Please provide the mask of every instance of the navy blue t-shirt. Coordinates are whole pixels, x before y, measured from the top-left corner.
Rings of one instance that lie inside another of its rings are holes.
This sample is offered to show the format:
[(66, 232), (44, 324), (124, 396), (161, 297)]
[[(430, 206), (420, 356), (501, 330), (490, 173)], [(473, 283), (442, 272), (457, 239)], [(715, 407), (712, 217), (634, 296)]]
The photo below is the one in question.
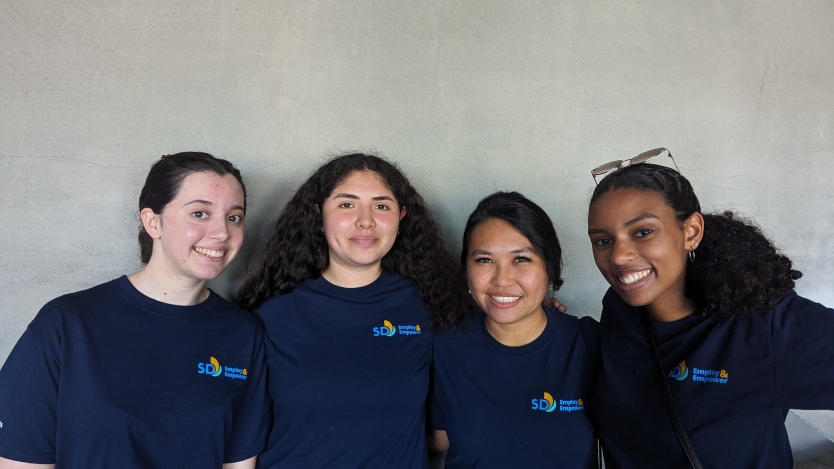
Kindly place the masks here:
[(71, 468), (220, 468), (224, 462), (235, 462), (253, 457), (264, 448), (270, 421), (265, 375), (263, 328), (255, 316), (211, 293), (207, 300), (195, 306), (177, 306), (155, 301), (136, 290), (126, 276), (90, 289), (57, 298), (43, 307), (24, 333), (0, 371), (0, 456), (8, 459)]
[[(834, 409), (834, 341), (830, 338), (834, 327), (834, 311), (790, 292), (772, 311), (737, 315), (723, 322), (696, 314), (672, 323), (650, 322), (678, 412), (699, 459), (706, 468), (792, 468), (793, 461), (784, 422), (789, 409)], [(604, 297), (600, 328), (601, 364), (591, 402), (608, 468), (690, 468), (666, 411), (661, 380), (641, 318), (642, 308), (629, 307), (612, 289)]]
[(430, 376), (433, 319), (413, 283), (383, 270), (379, 278), (369, 285), (358, 288), (344, 288), (333, 285), (322, 277), (306, 280), (288, 293), (271, 298), (258, 309), (267, 331), (269, 389), (274, 401), (274, 424), (266, 451), (259, 456), (259, 468), (427, 468), (425, 440), (425, 406)]
[(541, 335), (531, 343), (520, 347), (508, 347), (495, 340), (485, 327), (485, 313), (479, 312), (467, 328), (454, 330), (449, 334), (440, 334), (435, 337), (431, 411), (431, 428), (446, 431), (450, 444), (444, 466), (449, 469), (470, 468), (597, 468), (596, 439), (586, 408), (593, 371), (598, 324), (590, 317), (580, 319), (547, 308), (547, 325)]

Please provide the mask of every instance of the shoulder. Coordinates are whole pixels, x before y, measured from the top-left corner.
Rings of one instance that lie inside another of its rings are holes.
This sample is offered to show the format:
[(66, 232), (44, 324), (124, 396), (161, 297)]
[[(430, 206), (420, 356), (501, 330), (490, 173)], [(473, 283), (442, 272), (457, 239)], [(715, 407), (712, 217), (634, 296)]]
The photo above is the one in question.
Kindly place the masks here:
[(585, 327), (593, 327), (599, 323), (593, 318), (588, 316), (580, 318), (576, 316), (553, 309), (549, 308), (544, 308), (549, 320), (553, 320), (557, 325), (570, 328), (571, 330), (575, 330), (579, 328), (584, 324), (589, 325)]
[(419, 291), (415, 283), (408, 279), (399, 275), (383, 270), (378, 281), (379, 283), (379, 288), (378, 292), (384, 295), (391, 293), (395, 293), (413, 298), (420, 298)]
[(87, 289), (63, 295), (53, 299), (46, 303), (40, 310), (32, 324), (37, 324), (54, 322), (75, 317), (83, 317), (91, 308), (98, 304), (118, 299), (120, 295), (115, 285), (118, 280), (114, 280)]
[(316, 279), (307, 279), (297, 284), (291, 291), (270, 297), (254, 310), (255, 314), (262, 319), (264, 319), (277, 312), (284, 311), (288, 306), (299, 302), (304, 305), (306, 298), (307, 302), (311, 297), (320, 296), (315, 290), (310, 288), (310, 284)]
[(634, 319), (635, 318), (639, 320), (639, 312), (638, 308), (628, 305), (613, 288), (609, 288), (602, 299), (602, 310), (600, 323), (604, 324), (628, 322), (634, 322), (628, 319)]
[(453, 343), (470, 340), (480, 335), (480, 331), (485, 317), (485, 313), (479, 310), (469, 317), (461, 323), (451, 326), (434, 335), (435, 344), (440, 343)]
[(251, 330), (259, 331), (263, 329), (263, 324), (260, 318), (255, 314), (242, 308), (223, 298), (212, 291), (211, 295), (216, 298), (212, 300), (217, 302), (214, 308), (215, 314), (223, 320), (236, 327), (245, 327)]
[(784, 298), (777, 303), (775, 307), (768, 312), (772, 324), (774, 328), (774, 334), (791, 331), (793, 329), (807, 327), (812, 328), (819, 327), (823, 325), (834, 325), (834, 311), (830, 308), (798, 295), (795, 291), (791, 290)]

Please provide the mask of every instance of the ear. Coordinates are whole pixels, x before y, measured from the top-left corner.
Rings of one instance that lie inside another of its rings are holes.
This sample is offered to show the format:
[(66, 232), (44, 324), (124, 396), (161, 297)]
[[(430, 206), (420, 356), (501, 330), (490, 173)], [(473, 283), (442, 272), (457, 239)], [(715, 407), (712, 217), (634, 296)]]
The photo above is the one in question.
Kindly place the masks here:
[(685, 248), (687, 251), (694, 250), (696, 245), (700, 243), (703, 237), (704, 229), (704, 218), (702, 214), (696, 211), (684, 222), (683, 230), (685, 235)]
[(314, 211), (318, 214), (321, 214), (321, 212), (320, 208), (318, 204), (313, 204)]
[(401, 209), (401, 211), (400, 215), (399, 220), (401, 220), (405, 217), (406, 213), (406, 207), (403, 206)]
[(161, 223), (160, 215), (154, 213), (152, 209), (148, 207), (141, 209), (140, 216), (145, 230), (152, 239), (160, 239), (161, 235), (160, 231)]

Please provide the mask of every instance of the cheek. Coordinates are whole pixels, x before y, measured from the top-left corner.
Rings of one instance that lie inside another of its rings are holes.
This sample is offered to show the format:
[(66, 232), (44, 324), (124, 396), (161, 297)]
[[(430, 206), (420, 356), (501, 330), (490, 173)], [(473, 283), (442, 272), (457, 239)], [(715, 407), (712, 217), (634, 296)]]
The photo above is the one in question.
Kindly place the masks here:
[(685, 268), (685, 254), (682, 243), (679, 245), (672, 240), (662, 243), (655, 243), (650, 246), (644, 251), (646, 258), (654, 260), (656, 264), (666, 267), (667, 274), (673, 274), (682, 273)]
[(533, 296), (541, 296), (543, 299), (547, 291), (549, 283), (546, 272), (542, 270), (531, 270), (524, 273), (518, 277), (518, 282), (523, 285), (528, 295)]
[(477, 266), (471, 266), (467, 268), (467, 278), (469, 289), (474, 293), (480, 292), (489, 281), (489, 277), (485, 269), (481, 268)]
[(345, 222), (344, 217), (335, 216), (331, 214), (329, 214), (323, 217), (322, 227), (324, 231), (325, 236), (328, 240), (328, 244), (332, 245), (334, 240), (342, 233), (345, 231)]
[(245, 234), (244, 230), (242, 226), (231, 226), (227, 229), (230, 234), (230, 241), (237, 249), (241, 246), (245, 238)]
[(399, 221), (400, 223), (399, 213), (392, 211), (390, 213), (386, 213), (384, 217), (380, 217), (378, 222), (379, 228), (388, 234), (396, 234), (399, 228)]
[[(195, 223), (190, 223), (175, 219), (170, 218), (165, 221), (163, 235), (163, 241), (170, 244), (183, 245), (187, 245), (194, 244), (205, 236), (205, 231), (203, 227)], [(164, 239), (166, 236), (168, 239)]]

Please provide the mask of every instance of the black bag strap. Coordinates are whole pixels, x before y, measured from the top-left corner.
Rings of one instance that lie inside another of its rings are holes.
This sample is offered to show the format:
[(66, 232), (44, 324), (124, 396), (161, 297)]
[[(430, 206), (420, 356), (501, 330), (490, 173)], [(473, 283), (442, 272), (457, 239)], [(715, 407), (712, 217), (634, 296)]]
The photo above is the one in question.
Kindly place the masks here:
[[(599, 361), (598, 342), (589, 342), (589, 334), (586, 334), (585, 327), (586, 322), (577, 317), (579, 329), (583, 337), (583, 340), (589, 353), (593, 367), (597, 365)], [(604, 469), (603, 452), (600, 440), (597, 435), (596, 441), (597, 451), (597, 469)]]
[(660, 357), (650, 325), (650, 320), (647, 312), (643, 311), (643, 320), (646, 332), (653, 349), (656, 363), (663, 385), (665, 401), (667, 412), (681, 445), (691, 465), (695, 469), (703, 469), (703, 468), (690, 442), (682, 423), (674, 402), (667, 378), (664, 372)]

